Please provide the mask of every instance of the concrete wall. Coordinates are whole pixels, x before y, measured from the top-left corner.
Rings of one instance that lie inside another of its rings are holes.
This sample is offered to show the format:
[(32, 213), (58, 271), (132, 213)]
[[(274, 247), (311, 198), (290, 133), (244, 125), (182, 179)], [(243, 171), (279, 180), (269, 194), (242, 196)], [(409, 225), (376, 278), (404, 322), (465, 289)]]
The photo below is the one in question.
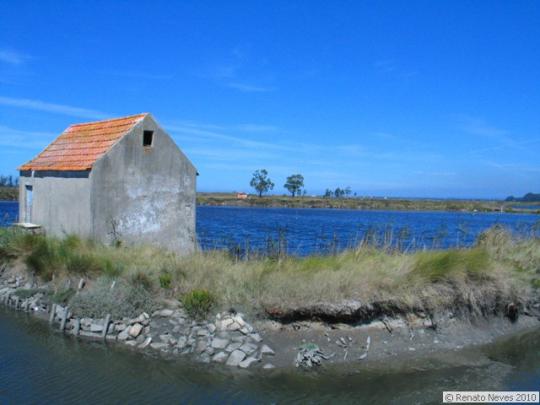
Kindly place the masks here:
[(34, 172), (33, 177), (31, 172), (21, 172), (19, 190), (19, 222), (26, 222), (26, 186), (30, 184), (33, 188), (32, 194), (33, 196), (32, 203), (31, 222), (42, 226), (48, 234), (61, 237), (70, 234), (77, 234), (83, 237), (92, 237), (92, 226), (90, 204), (90, 180), (87, 172)]
[[(91, 210), (93, 234), (95, 239), (110, 243), (115, 237), (125, 243), (147, 243), (165, 247), (182, 254), (192, 252), (196, 247), (195, 222), (196, 198), (196, 169), (164, 130), (155, 122), (151, 116), (147, 117), (125, 136), (104, 156), (95, 163), (90, 175), (91, 185)], [(152, 147), (143, 147), (143, 130), (154, 130)]]

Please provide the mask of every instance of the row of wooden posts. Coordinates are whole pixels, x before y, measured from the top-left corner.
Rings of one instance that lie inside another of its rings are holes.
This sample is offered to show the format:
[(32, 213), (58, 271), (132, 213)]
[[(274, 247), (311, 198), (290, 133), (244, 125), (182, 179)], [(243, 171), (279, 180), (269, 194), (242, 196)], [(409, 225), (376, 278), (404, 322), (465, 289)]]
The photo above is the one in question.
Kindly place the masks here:
[[(60, 325), (59, 329), (61, 332), (65, 332), (65, 328), (69, 315), (69, 307), (64, 307), (60, 321)], [(103, 329), (101, 333), (101, 338), (105, 339), (107, 334), (111, 319), (111, 315), (107, 314), (104, 320), (103, 325)], [(82, 333), (81, 330), (81, 324), (79, 318), (75, 318), (74, 332), (72, 333), (76, 336), (78, 336)], [(49, 322), (52, 326), (55, 317), (57, 308), (57, 304), (52, 304), (49, 318)], [(94, 334), (90, 336), (95, 336)]]
[[(3, 299), (3, 304), (6, 306), (12, 307), (17, 310), (21, 310), (28, 312), (31, 310), (30, 305), (30, 301), (28, 300), (23, 304), (24, 301), (19, 297), (15, 296), (13, 300), (13, 295), (6, 295)], [(69, 307), (64, 307), (61, 316), (59, 330), (64, 333), (65, 331), (66, 324), (69, 318)], [(103, 329), (100, 337), (104, 339), (106, 338), (111, 320), (111, 315), (107, 314), (103, 323)], [(50, 306), (49, 323), (51, 326), (54, 324), (57, 308), (61, 307), (54, 303)], [(81, 323), (79, 318), (75, 318), (74, 332), (72, 333), (76, 336), (78, 336), (82, 333), (81, 328)], [(96, 336), (93, 333), (92, 336)]]

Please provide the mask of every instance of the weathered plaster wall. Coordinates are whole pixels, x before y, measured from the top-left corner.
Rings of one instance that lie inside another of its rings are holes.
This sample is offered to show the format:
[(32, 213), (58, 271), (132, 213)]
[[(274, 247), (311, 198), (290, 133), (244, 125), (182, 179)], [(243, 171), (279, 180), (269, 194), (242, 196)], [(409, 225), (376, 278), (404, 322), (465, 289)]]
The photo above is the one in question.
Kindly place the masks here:
[(32, 223), (40, 225), (44, 228), (47, 234), (61, 237), (70, 234), (77, 234), (83, 237), (90, 237), (92, 233), (92, 226), (90, 204), (90, 180), (86, 173), (72, 173), (68, 172), (62, 173), (43, 173), (35, 172), (33, 178), (29, 172), (25, 172), (20, 175), (19, 196), (19, 214), (20, 222), (24, 222), (26, 217), (26, 185), (33, 186), (33, 195), (31, 219)]
[[(147, 243), (165, 247), (182, 254), (192, 252), (196, 246), (195, 224), (196, 194), (196, 169), (164, 130), (160, 128), (151, 116), (147, 117), (119, 142), (103, 157), (96, 162), (90, 175), (91, 185), (91, 209), (93, 221), (93, 238), (109, 243), (116, 237), (124, 243)], [(154, 130), (152, 147), (143, 147), (143, 130)]]

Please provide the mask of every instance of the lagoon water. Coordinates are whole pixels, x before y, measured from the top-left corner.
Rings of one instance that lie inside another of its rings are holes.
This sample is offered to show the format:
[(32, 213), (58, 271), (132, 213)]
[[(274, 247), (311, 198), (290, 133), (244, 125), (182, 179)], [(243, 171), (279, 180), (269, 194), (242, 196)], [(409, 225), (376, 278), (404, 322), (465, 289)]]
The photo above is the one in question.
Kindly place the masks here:
[(49, 329), (47, 323), (0, 307), (0, 404), (24, 404), (28, 403), (51, 404), (197, 403), (246, 403), (386, 403), (405, 404), (441, 403), (442, 390), (537, 390), (540, 385), (540, 331), (526, 333), (488, 346), (469, 349), (416, 360), (388, 362), (384, 364), (367, 366), (359, 362), (345, 369), (323, 369), (305, 372), (293, 369), (282, 371), (243, 371), (193, 363), (186, 359), (170, 360), (148, 357), (124, 348), (78, 340), (64, 336)]
[[(352, 364), (345, 369), (325, 369), (307, 372), (294, 370), (245, 372), (198, 364), (182, 359), (173, 361), (149, 357), (121, 348), (69, 338), (51, 330), (45, 322), (0, 307), (0, 404), (43, 403), (240, 403), (441, 403), (442, 390), (537, 390), (540, 385), (540, 329), (490, 345), (414, 360), (389, 362), (377, 365)], [(252, 249), (266, 249), (270, 240), (285, 240), (289, 253), (300, 255), (352, 246), (371, 232), (383, 236), (387, 228), (393, 228), (393, 237), (405, 228), (409, 234), (402, 238), (403, 248), (444, 247), (471, 245), (479, 233), (496, 224), (502, 225), (521, 235), (529, 235), (537, 230), (539, 216), (532, 215), (430, 212), (356, 211), (302, 209), (276, 209), (199, 207), (197, 222), (199, 241), (203, 249), (241, 247), (248, 243)], [(0, 218), (5, 226), (16, 219), (17, 203), (0, 202)]]
[[(202, 249), (227, 249), (242, 255), (246, 250), (270, 253), (280, 249), (290, 254), (301, 255), (320, 253), (331, 253), (349, 247), (357, 246), (362, 240), (368, 239), (381, 244), (390, 243), (404, 250), (411, 250), (429, 248), (444, 248), (472, 245), (480, 233), (495, 225), (501, 225), (519, 235), (528, 236), (534, 233), (540, 236), (540, 215), (527, 214), (439, 212), (395, 211), (373, 211), (321, 209), (256, 208), (198, 206), (197, 211), (197, 236)], [(0, 226), (15, 222), (18, 212), (18, 203), (14, 202), (0, 202)]]

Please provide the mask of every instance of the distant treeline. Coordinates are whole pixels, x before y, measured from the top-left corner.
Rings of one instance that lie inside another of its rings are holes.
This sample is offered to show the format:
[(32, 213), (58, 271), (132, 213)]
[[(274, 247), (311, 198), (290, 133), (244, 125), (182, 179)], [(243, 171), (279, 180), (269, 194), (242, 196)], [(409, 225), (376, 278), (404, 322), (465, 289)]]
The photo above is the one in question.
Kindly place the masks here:
[(19, 181), (18, 177), (14, 177), (11, 175), (8, 176), (0, 175), (0, 187), (17, 187), (19, 182)]
[(0, 175), (0, 201), (14, 201), (18, 199), (18, 185), (19, 181), (18, 177), (10, 176)]
[(506, 198), (506, 201), (513, 202), (540, 202), (540, 193), (528, 193), (523, 196), (524, 197), (519, 198), (513, 197), (515, 196), (510, 196)]

